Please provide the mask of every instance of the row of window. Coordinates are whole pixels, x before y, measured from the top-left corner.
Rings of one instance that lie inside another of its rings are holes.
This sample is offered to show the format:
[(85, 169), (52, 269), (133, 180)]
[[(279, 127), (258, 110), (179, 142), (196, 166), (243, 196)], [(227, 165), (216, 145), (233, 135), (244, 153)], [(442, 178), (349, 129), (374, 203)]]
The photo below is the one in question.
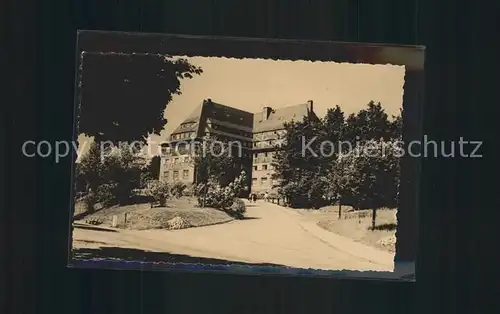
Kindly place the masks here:
[(185, 132), (183, 133), (179, 133), (171, 135), (171, 139), (172, 141), (186, 139), (190, 139), (194, 137), (195, 136), (195, 132)]
[(262, 157), (273, 157), (273, 154), (271, 153), (266, 152), (262, 153), (254, 153), (254, 159), (256, 159)]
[(177, 164), (181, 162), (187, 163), (191, 160), (190, 159), (189, 157), (176, 157), (171, 159), (167, 158), (163, 159), (163, 164)]
[(254, 142), (253, 145), (254, 148), (262, 147), (266, 147), (275, 145), (276, 144), (276, 140), (267, 140), (269, 141)]
[(265, 164), (261, 165), (261, 169), (257, 169), (259, 168), (258, 165), (254, 165), (253, 168), (254, 171), (261, 170), (269, 170), (273, 169), (272, 165), (268, 165)]
[[(269, 181), (267, 177), (261, 177), (260, 180), (260, 184), (263, 184), (264, 185), (269, 183)], [(252, 178), (252, 185), (256, 185), (259, 182), (257, 178)]]
[(181, 129), (186, 129), (191, 127), (195, 124), (197, 123), (184, 123), (186, 124), (181, 124)]
[[(259, 148), (272, 146), (276, 144), (275, 140), (271, 140), (266, 142), (252, 142), (240, 141), (232, 139), (224, 139), (220, 139), (226, 141), (233, 147), (238, 147), (237, 144), (239, 144), (243, 147), (250, 148)], [(189, 132), (187, 133), (181, 133), (172, 135), (171, 138), (172, 141), (186, 139), (190, 139), (194, 137), (195, 132)], [(162, 154), (166, 154), (170, 153), (171, 149), (167, 146), (162, 146)], [(184, 145), (180, 145), (176, 148), (180, 151), (189, 149), (189, 145), (188, 144)], [(206, 133), (207, 137), (210, 133)]]
[[(173, 172), (172, 170), (172, 177), (174, 180), (179, 178), (179, 176), (180, 172), (178, 170), (174, 170)], [(189, 170), (183, 170), (182, 173), (182, 179), (188, 179), (189, 177)], [(168, 179), (169, 177), (170, 179), (170, 172), (168, 171), (164, 171), (163, 176)]]
[[(186, 156), (185, 157), (165, 158), (163, 160), (163, 164), (175, 164), (182, 163), (180, 162), (186, 163), (190, 162), (190, 157)], [(268, 157), (272, 157), (272, 153), (265, 152), (263, 153), (254, 153), (254, 159), (260, 158), (262, 157), (266, 158)], [(263, 166), (262, 170), (267, 170), (267, 165), (263, 165), (262, 168)], [(256, 167), (258, 166), (254, 166), (254, 168)], [(263, 168), (266, 167), (265, 169)]]

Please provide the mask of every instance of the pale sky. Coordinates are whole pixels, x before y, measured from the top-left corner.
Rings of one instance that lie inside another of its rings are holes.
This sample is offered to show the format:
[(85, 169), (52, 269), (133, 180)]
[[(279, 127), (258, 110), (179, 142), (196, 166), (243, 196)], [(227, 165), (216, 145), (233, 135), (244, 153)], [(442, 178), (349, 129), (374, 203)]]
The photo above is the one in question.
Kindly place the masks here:
[(166, 106), (165, 115), (168, 121), (160, 136), (152, 136), (150, 141), (157, 142), (165, 141), (170, 133), (196, 108), (201, 105), (203, 99), (210, 98), (215, 102), (251, 112), (258, 112), (265, 106), (279, 108), (304, 103), (308, 100), (314, 100), (314, 110), (319, 117), (323, 117), (328, 109), (338, 104), (346, 115), (364, 109), (370, 100), (381, 103), (388, 115), (398, 115), (402, 102), (405, 66), (339, 63), (329, 62), (292, 61), (203, 57), (184, 57), (191, 63), (202, 68), (203, 73), (192, 78), (181, 80), (181, 95), (174, 95), (173, 100)]

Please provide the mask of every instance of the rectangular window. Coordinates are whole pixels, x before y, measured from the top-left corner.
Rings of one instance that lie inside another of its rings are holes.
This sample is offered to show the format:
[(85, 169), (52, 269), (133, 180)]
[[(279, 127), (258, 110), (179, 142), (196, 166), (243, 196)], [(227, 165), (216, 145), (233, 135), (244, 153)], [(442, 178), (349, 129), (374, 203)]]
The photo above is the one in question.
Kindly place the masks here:
[(184, 157), (184, 161), (185, 163), (189, 162), (189, 157)]
[(164, 178), (168, 179), (169, 175), (169, 171), (164, 171), (163, 176)]
[(261, 180), (261, 184), (267, 184), (268, 182), (267, 177), (262, 177)]
[(175, 170), (174, 172), (173, 170), (173, 179), (177, 179), (179, 176), (179, 171)]
[(257, 166), (253, 166), (253, 170), (257, 171), (258, 169), (258, 167)]
[(256, 185), (257, 183), (257, 178), (252, 178), (252, 185)]
[(267, 170), (268, 168), (268, 166), (267, 165), (263, 165), (262, 168), (262, 170)]
[(183, 170), (183, 179), (188, 179), (189, 174), (189, 170)]

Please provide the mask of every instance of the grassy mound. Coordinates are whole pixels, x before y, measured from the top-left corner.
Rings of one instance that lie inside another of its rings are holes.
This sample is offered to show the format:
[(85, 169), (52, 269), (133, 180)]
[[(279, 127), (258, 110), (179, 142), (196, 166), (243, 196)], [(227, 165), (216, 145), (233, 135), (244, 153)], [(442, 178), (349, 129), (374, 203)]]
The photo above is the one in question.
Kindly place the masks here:
[(355, 212), (347, 211), (339, 221), (337, 214), (333, 212), (331, 217), (323, 217), (318, 223), (319, 226), (326, 230), (378, 248), (391, 252), (395, 252), (395, 236), (397, 223), (394, 209), (381, 209), (377, 211), (375, 231), (371, 229), (371, 210), (366, 210)]
[(100, 210), (95, 213), (85, 217), (84, 221), (98, 221), (100, 225), (107, 226), (112, 226), (113, 220), (113, 216), (117, 216), (117, 227), (120, 228), (137, 230), (158, 229), (179, 229), (191, 227), (198, 227), (229, 222), (234, 219), (224, 212), (210, 208), (200, 208), (194, 207), (195, 202), (188, 199), (181, 199), (179, 200), (173, 200), (168, 203), (168, 207), (150, 208), (150, 204), (139, 204), (123, 206), (116, 206)]

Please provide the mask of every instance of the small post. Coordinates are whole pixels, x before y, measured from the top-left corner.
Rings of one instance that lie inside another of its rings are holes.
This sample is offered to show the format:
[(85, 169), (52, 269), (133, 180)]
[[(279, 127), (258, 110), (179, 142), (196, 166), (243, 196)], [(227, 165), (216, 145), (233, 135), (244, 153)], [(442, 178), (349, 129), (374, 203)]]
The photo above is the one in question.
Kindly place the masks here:
[(128, 213), (125, 213), (124, 216), (124, 225), (128, 224), (127, 223), (127, 217)]
[(112, 227), (115, 228), (116, 228), (118, 222), (118, 218), (117, 215), (114, 215), (112, 221)]

